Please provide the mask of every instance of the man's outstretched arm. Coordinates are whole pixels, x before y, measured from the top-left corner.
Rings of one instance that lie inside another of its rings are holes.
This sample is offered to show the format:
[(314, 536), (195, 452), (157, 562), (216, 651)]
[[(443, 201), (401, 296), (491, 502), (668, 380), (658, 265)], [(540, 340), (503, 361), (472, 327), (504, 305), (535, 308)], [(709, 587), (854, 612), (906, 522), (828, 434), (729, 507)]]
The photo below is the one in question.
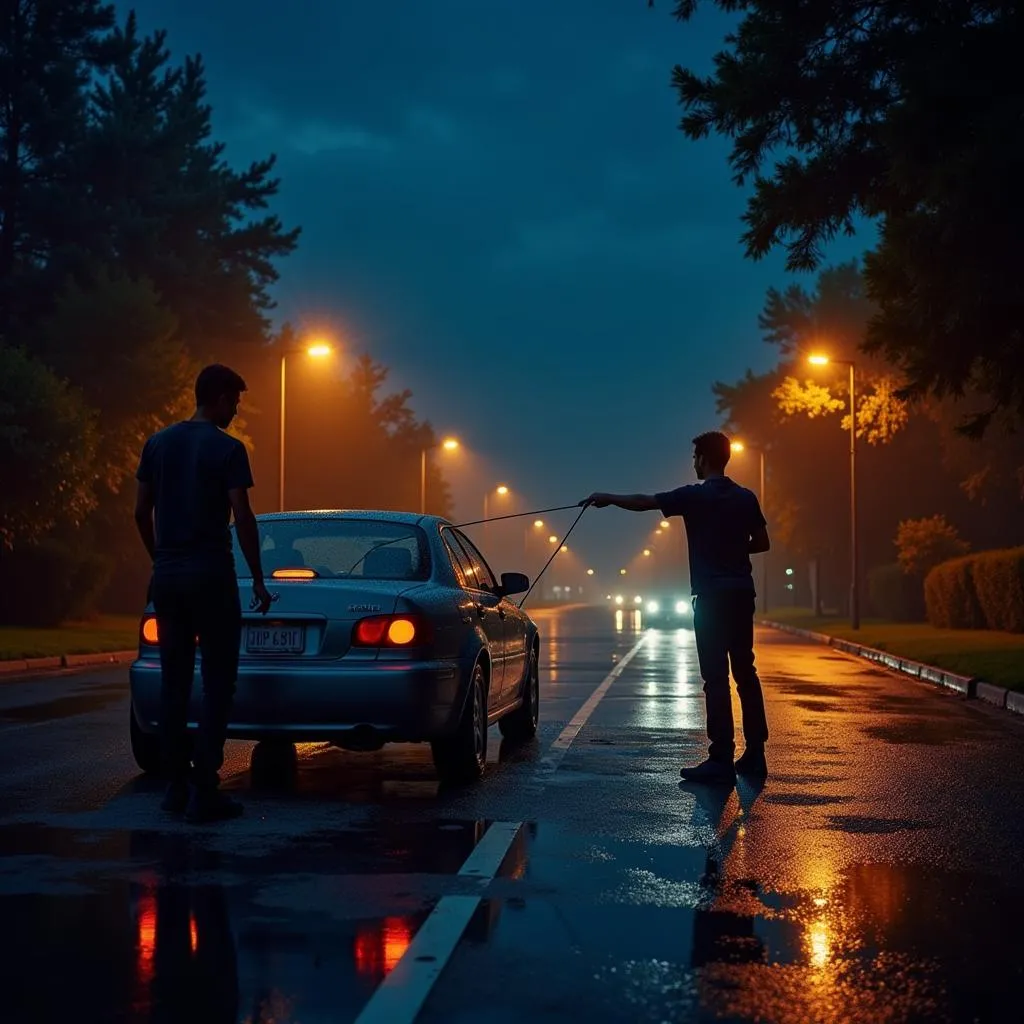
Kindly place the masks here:
[(641, 512), (658, 510), (660, 507), (655, 495), (638, 493), (634, 494), (618, 494), (603, 492), (595, 492), (579, 504), (584, 505), (593, 505), (598, 508), (614, 505), (625, 510)]

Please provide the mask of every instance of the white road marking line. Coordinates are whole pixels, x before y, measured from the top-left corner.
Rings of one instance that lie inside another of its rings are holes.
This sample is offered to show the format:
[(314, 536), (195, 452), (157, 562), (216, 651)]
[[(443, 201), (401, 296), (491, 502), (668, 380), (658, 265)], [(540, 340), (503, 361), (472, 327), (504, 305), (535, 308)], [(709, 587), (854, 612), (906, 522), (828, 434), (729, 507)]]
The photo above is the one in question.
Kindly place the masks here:
[[(437, 902), (399, 961), (378, 987), (356, 1020), (355, 1024), (413, 1024), (436, 982), (454, 953), (467, 926), (481, 901), (480, 896), (444, 896)], [(505, 857), (520, 833), (523, 823), (493, 822), (460, 869), (459, 876), (476, 878), (489, 882), (495, 877)], [(546, 775), (556, 770), (575, 738), (616, 679), (646, 641), (645, 633), (599, 684), (555, 740), (538, 768)]]
[(621, 659), (592, 693), (555, 740), (548, 753), (541, 761), (539, 767), (542, 772), (549, 773), (556, 770), (570, 746), (611, 686), (647, 640), (646, 632)]
[[(451, 957), (480, 902), (481, 896), (443, 896), (435, 906), (394, 968), (384, 979), (356, 1020), (356, 1024), (413, 1024), (433, 986)], [(458, 872), (459, 876), (489, 881), (494, 878), (522, 828), (522, 823), (494, 822), (488, 829)]]

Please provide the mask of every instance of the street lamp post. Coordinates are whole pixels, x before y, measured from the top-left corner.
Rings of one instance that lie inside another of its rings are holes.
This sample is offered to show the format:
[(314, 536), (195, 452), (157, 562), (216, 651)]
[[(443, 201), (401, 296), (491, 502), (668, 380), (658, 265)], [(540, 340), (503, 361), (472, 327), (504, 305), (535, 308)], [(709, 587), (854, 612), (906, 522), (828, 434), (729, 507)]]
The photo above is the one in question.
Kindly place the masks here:
[(857, 521), (856, 456), (856, 394), (855, 365), (854, 361), (833, 359), (824, 355), (811, 355), (808, 360), (812, 365), (821, 366), (831, 363), (847, 366), (849, 371), (850, 436), (849, 441), (850, 463), (850, 543), (851, 555), (850, 578), (850, 617), (852, 630), (860, 630), (858, 528)]
[(281, 353), (280, 366), (280, 419), (279, 482), (279, 511), (285, 511), (285, 445), (286, 405), (286, 361), (288, 356), (301, 351), (313, 358), (323, 358), (331, 354), (332, 349), (328, 344), (319, 342), (310, 345), (304, 349), (287, 349)]
[[(730, 448), (735, 452), (741, 452), (748, 448), (759, 453), (759, 501), (763, 512), (765, 508), (766, 496), (766, 456), (765, 449), (761, 447), (750, 446), (738, 441), (733, 441)], [(768, 555), (766, 552), (761, 562), (761, 597), (762, 613), (767, 615), (768, 609)]]
[(420, 514), (426, 514), (426, 491), (427, 469), (427, 452), (439, 446), (448, 451), (459, 449), (459, 441), (454, 438), (446, 438), (442, 443), (426, 446), (421, 449), (420, 470)]
[[(489, 507), (490, 491), (484, 492), (483, 503), (483, 522), (485, 542), (490, 535), (489, 513)], [(509, 489), (506, 485), (502, 484), (493, 489), (497, 495), (504, 497), (509, 494)]]

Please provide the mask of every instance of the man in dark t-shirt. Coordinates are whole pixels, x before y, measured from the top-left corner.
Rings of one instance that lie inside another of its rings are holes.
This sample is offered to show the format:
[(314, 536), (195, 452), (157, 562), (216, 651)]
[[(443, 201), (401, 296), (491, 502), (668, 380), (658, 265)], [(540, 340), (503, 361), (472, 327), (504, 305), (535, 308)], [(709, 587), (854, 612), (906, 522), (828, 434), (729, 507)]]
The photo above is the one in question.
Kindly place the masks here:
[[(196, 412), (191, 419), (170, 426), (146, 440), (137, 472), (136, 524), (153, 564), (151, 595), (157, 619), (162, 674), (160, 723), (162, 761), (168, 784), (162, 807), (197, 823), (238, 816), (243, 808), (218, 789), (228, 720), (236, 682), (241, 632), (241, 611), (229, 526), (233, 513), (240, 546), (253, 576), (253, 609), (265, 614), (272, 600), (263, 581), (257, 524), (247, 496), (253, 481), (245, 445), (225, 432), (234, 418), (246, 382), (227, 366), (207, 366), (195, 380)], [(197, 641), (201, 655), (203, 699), (191, 773), (187, 728)]]
[[(717, 431), (703, 434), (694, 439), (694, 468), (701, 483), (654, 494), (614, 494), (596, 491), (582, 503), (602, 507), (613, 505), (631, 511), (660, 511), (664, 517), (682, 516), (686, 528), (694, 609), (694, 627), (699, 663), (705, 690), (709, 757), (700, 764), (680, 770), (686, 781), (733, 782), (737, 772), (762, 779), (767, 773), (764, 749), (768, 733), (762, 689), (754, 664), (753, 635), (755, 596), (750, 554), (768, 551), (770, 546), (765, 519), (756, 496), (724, 475), (731, 452), (729, 437)], [(733, 766), (735, 743), (729, 679), (730, 664), (739, 694), (745, 742), (745, 752)]]

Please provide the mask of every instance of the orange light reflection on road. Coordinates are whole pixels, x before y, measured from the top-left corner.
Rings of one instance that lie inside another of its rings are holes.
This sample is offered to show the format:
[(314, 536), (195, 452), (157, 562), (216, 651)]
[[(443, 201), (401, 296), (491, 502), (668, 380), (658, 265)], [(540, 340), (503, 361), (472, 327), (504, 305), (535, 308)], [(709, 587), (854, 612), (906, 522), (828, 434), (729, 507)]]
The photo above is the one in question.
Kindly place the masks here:
[(137, 972), (140, 983), (147, 984), (153, 979), (157, 921), (157, 908), (154, 894), (147, 889), (139, 899), (137, 926)]
[(190, 947), (193, 954), (196, 952), (198, 944), (198, 934), (197, 925), (194, 913), (190, 913), (189, 927), (190, 929)]
[(380, 925), (376, 924), (360, 930), (356, 935), (354, 951), (357, 969), (360, 974), (376, 977), (383, 977), (393, 970), (410, 945), (413, 933), (411, 927), (404, 918), (388, 917)]

